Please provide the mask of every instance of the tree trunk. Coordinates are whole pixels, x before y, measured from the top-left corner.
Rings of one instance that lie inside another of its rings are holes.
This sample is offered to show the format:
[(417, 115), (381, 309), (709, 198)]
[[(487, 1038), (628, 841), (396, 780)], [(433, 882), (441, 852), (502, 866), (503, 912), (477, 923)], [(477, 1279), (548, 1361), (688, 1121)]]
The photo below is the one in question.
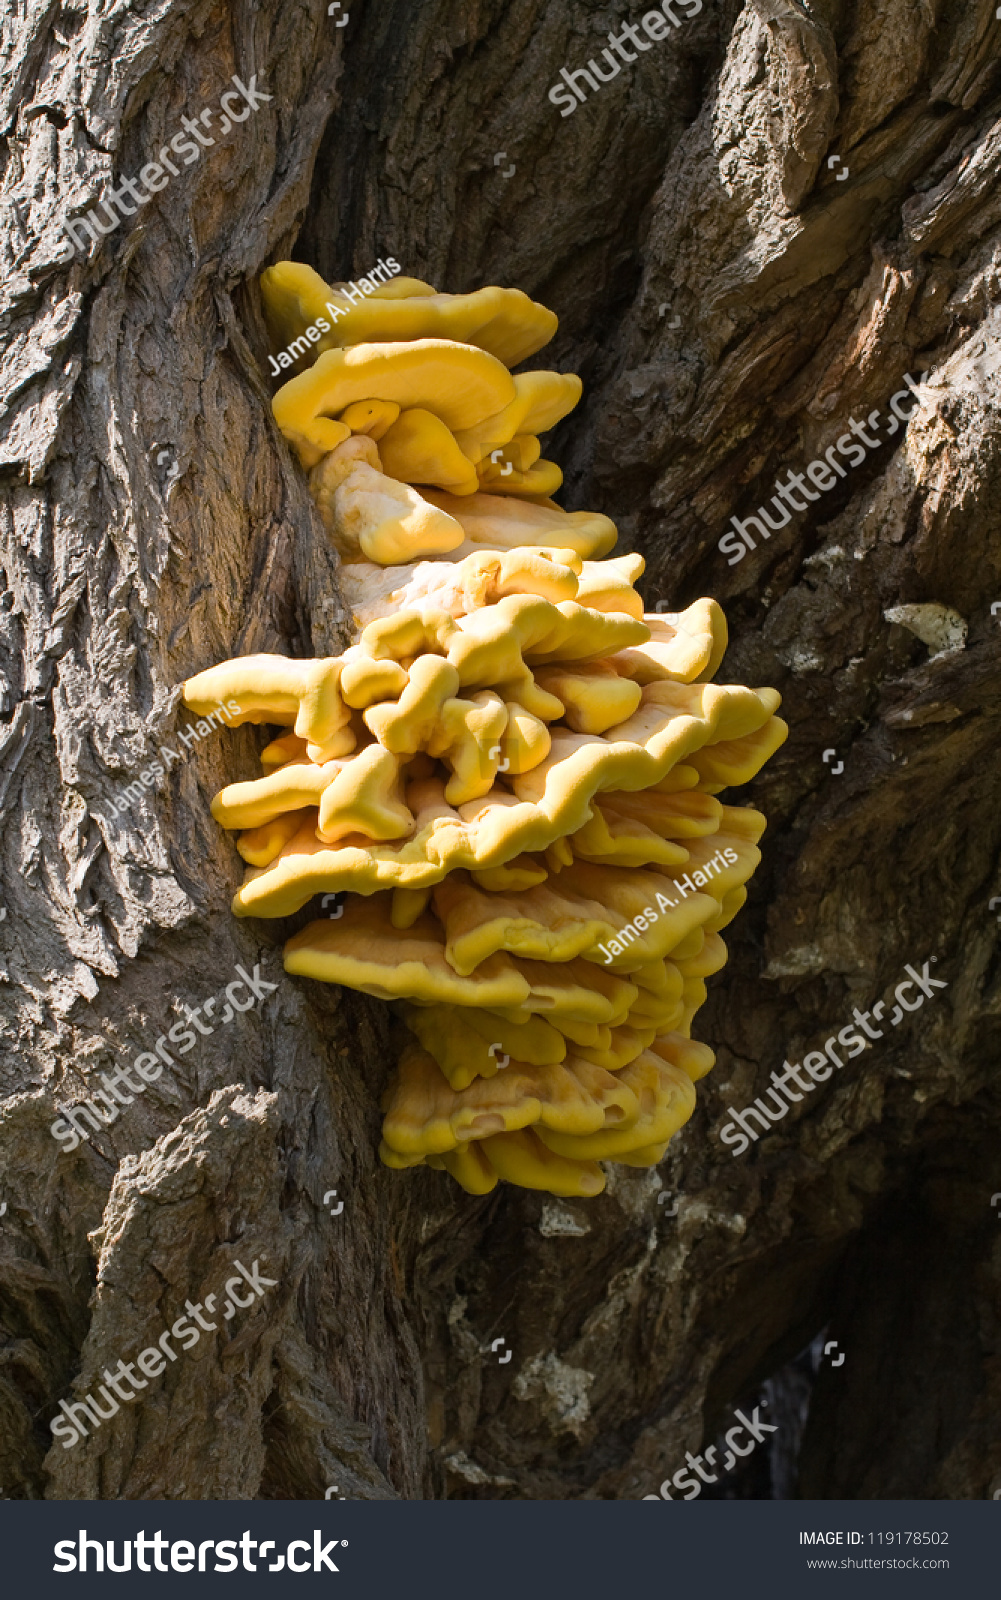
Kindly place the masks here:
[[(711, 0), (564, 116), (547, 94), (640, 11), (544, 0), (326, 5), (169, 0), (146, 15), (116, 0), (100, 8), (15, 8), (4, 24), (2, 540), (2, 1027), (0, 1483), (18, 1498), (348, 1498), (610, 1498), (648, 1495), (768, 1385), (781, 1432), (711, 1494), (980, 1499), (999, 1489), (998, 1413), (997, 1090), (988, 1079), (1001, 999), (994, 949), (998, 879), (998, 438), (999, 73), (995, 0)], [(566, 469), (563, 505), (605, 511), (647, 561), (646, 604), (715, 595), (731, 623), (725, 680), (780, 688), (791, 739), (745, 794), (769, 819), (763, 862), (694, 1032), (718, 1052), (695, 1113), (656, 1172), (614, 1167), (598, 1200), (566, 1202), (505, 1186), (476, 1200), (443, 1173), (380, 1167), (378, 1100), (393, 1059), (384, 1004), (282, 974), (283, 940), (308, 918), (238, 922), (228, 908), (241, 868), (208, 809), (215, 790), (254, 771), (255, 730), (187, 735), (179, 685), (203, 667), (258, 650), (313, 657), (339, 648), (337, 564), (300, 470), (273, 423), (258, 275), (291, 254), (330, 279), (354, 278), (387, 254), (444, 291), (511, 283), (557, 311), (562, 325), (542, 364), (582, 373), (585, 399), (546, 448)], [(206, 145), (137, 213), (68, 263), (58, 230), (167, 149), (182, 125), (255, 76), (270, 100)], [(882, 1036), (740, 1158), (719, 1142), (720, 1124), (849, 1022), (856, 1006)], [(720, 536), (876, 410), (880, 445), (772, 538), (730, 566)], [(181, 1318), (187, 1300), (218, 1328), (70, 1450), (48, 1424)], [(213, 995), (196, 1043), (71, 1152), (49, 1134), (52, 1121), (177, 1025)], [(947, 984), (887, 1028), (907, 965)], [(237, 968), (276, 986), (242, 1014), (220, 1019)], [(927, 372), (919, 409), (892, 429), (889, 400)], [(272, 1282), (230, 1302), (236, 1260)]]

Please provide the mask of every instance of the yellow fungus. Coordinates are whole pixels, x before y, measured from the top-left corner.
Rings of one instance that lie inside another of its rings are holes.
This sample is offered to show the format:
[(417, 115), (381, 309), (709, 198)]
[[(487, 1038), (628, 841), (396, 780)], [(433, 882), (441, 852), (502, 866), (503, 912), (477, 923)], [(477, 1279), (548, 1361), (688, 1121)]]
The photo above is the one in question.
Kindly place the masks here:
[(283, 765), (289, 761), (307, 759), (307, 740), (294, 733), (282, 736), (272, 741), (262, 750), (260, 758), (262, 766), (266, 769), (273, 769)]
[(237, 845), (240, 855), (252, 866), (265, 866), (274, 860), (300, 827), (302, 819), (298, 811), (288, 811), (260, 826), (241, 833)]
[(233, 828), (256, 829), (275, 820), (287, 812), (296, 812), (306, 807), (317, 807), (322, 794), (342, 767), (341, 760), (316, 765), (305, 759), (288, 763), (261, 779), (226, 786), (213, 800), (212, 814), (222, 826)]
[(455, 694), (459, 686), (459, 675), (455, 667), (442, 657), (434, 655), (421, 655), (414, 662), (408, 675), (408, 681), (398, 700), (385, 702), (372, 706), (364, 712), (365, 723), (384, 748), (397, 754), (411, 754), (428, 747), (428, 741), (440, 730), (443, 707)]
[(480, 463), (476, 470), (479, 488), (493, 495), (525, 495), (549, 497), (559, 489), (563, 481), (562, 470), (555, 463), (545, 460), (538, 460), (524, 469), (517, 468), (512, 460), (488, 460)]
[(531, 770), (545, 759), (551, 748), (551, 736), (545, 722), (514, 701), (507, 701), (506, 705), (507, 723), (500, 741), (500, 770), (518, 776)]
[(498, 949), (544, 961), (564, 962), (589, 951), (597, 944), (614, 935), (617, 928), (614, 914), (598, 901), (576, 896), (558, 880), (520, 892), (485, 891), (465, 873), (452, 873), (432, 891), (433, 909), (444, 927), (446, 957), (458, 972), (472, 972), (481, 961)]
[(598, 661), (570, 669), (563, 667), (542, 667), (535, 670), (536, 682), (564, 703), (566, 724), (577, 732), (599, 734), (627, 719), (639, 706), (642, 692), (639, 685), (621, 676), (606, 662)]
[(446, 962), (437, 927), (432, 918), (424, 914), (406, 931), (392, 928), (386, 896), (372, 899), (347, 900), (342, 918), (313, 922), (291, 938), (285, 948), (285, 968), (291, 973), (342, 984), (385, 999), (409, 997), (460, 1004), (515, 1006), (531, 997), (531, 986), (508, 956), (492, 956), (471, 978), (459, 977)]
[(459, 523), (467, 539), (474, 544), (499, 549), (509, 549), (524, 545), (573, 549), (582, 559), (594, 559), (606, 554), (614, 546), (617, 536), (615, 525), (605, 515), (582, 512), (569, 513), (554, 505), (538, 504), (481, 492), (463, 499), (440, 491), (428, 490), (427, 498)]
[(517, 1134), (500, 1135), (483, 1141), (484, 1154), (498, 1176), (521, 1187), (544, 1190), (558, 1196), (587, 1198), (599, 1194), (605, 1187), (605, 1176), (596, 1162), (562, 1157), (542, 1144), (532, 1128)]
[[(573, 1138), (594, 1134), (610, 1126), (622, 1128), (641, 1122), (642, 1109), (638, 1097), (623, 1075), (614, 1076), (571, 1057), (562, 1063), (532, 1066), (512, 1061), (501, 1074), (477, 1077), (461, 1091), (454, 1089), (430, 1052), (415, 1045), (407, 1047), (383, 1098), (383, 1138), (388, 1146), (402, 1155), (440, 1155), (461, 1145), (533, 1126)], [(656, 1057), (660, 1074), (676, 1071)], [(691, 1082), (679, 1073), (690, 1091)]]
[(713, 599), (700, 599), (681, 614), (646, 614), (651, 637), (647, 642), (623, 651), (614, 662), (620, 671), (642, 685), (664, 680), (687, 683), (711, 678), (721, 662), (727, 643), (727, 628), (722, 610)]
[(388, 569), (380, 582), (378, 573), (370, 566), (362, 568), (355, 563), (348, 579), (350, 585), (364, 585), (367, 595), (360, 608), (366, 623), (399, 609), (419, 609), (429, 605), (456, 618), (492, 604), (510, 594), (532, 594), (555, 602), (576, 599), (581, 561), (573, 550), (525, 548), (508, 551), (478, 550), (462, 558), (460, 549), (448, 560), (415, 563)]
[(392, 892), (391, 911), (391, 922), (393, 927), (402, 930), (412, 927), (426, 909), (430, 899), (431, 890), (419, 890), (397, 889)]
[(484, 890), (501, 893), (510, 889), (518, 890), (532, 887), (546, 881), (549, 875), (547, 868), (531, 856), (518, 856), (504, 865), (480, 870), (473, 870), (470, 874), (471, 880)]
[[(272, 408), (278, 426), (298, 453), (304, 467), (312, 467), (350, 431), (346, 424), (330, 420), (357, 400), (391, 400), (404, 409), (415, 407), (431, 410), (451, 431), (471, 427), (514, 397), (513, 379), (501, 362), (481, 349), (442, 339), (421, 339), (408, 343), (363, 343), (344, 349), (330, 349), (319, 356), (311, 368), (286, 382), (273, 397)], [(335, 430), (340, 430), (338, 439), (328, 442)]]
[[(461, 341), (490, 352), (508, 367), (516, 366), (545, 345), (556, 333), (557, 321), (554, 314), (517, 289), (487, 287), (466, 295), (440, 294), (420, 280), (399, 277), (372, 288), (369, 299), (348, 298), (343, 292), (347, 285), (328, 285), (313, 269), (301, 263), (281, 262), (265, 271), (260, 282), (269, 332), (275, 350), (283, 349), (322, 317), (332, 324), (313, 347), (317, 351), (364, 341), (442, 339)], [(330, 303), (343, 312), (340, 317), (330, 318)]]
[(428, 1164), (437, 1166), (446, 1171), (464, 1190), (477, 1196), (488, 1193), (498, 1184), (499, 1174), (486, 1157), (480, 1144), (474, 1143), (437, 1158), (429, 1158)]
[(453, 550), (464, 541), (461, 525), (411, 487), (384, 474), (375, 443), (365, 435), (352, 436), (322, 459), (311, 474), (310, 481), (323, 521), (340, 553), (349, 558), (360, 553), (381, 566)]
[(374, 704), (386, 700), (397, 700), (408, 684), (408, 673), (394, 661), (375, 660), (365, 655), (360, 655), (346, 662), (341, 674), (340, 691), (345, 704), (355, 709), (365, 709)]
[[(490, 289), (449, 297), (416, 280), (394, 280), (357, 304), (301, 264), (279, 263), (262, 281), (270, 334), (314, 362), (275, 394), (275, 418), (304, 463), (323, 525), (343, 562), (339, 582), (356, 634), (341, 656), (312, 663), (261, 655), (207, 669), (185, 684), (185, 702), (206, 714), (228, 698), (240, 708), (227, 720), (277, 724), (257, 777), (227, 785), (213, 803), (214, 816), (234, 830), (248, 870), (233, 902), (237, 915), (289, 916), (316, 894), (347, 893), (341, 916), (310, 922), (286, 944), (287, 971), (391, 1000), (411, 1039), (386, 1087), (381, 1159), (396, 1171), (426, 1164), (479, 1196), (505, 1182), (583, 1198), (602, 1191), (600, 1160), (654, 1166), (695, 1105), (695, 1084), (713, 1066), (712, 1050), (690, 1037), (693, 1019), (727, 954), (720, 933), (743, 906), (765, 820), (759, 812), (716, 799), (723, 787), (747, 783), (786, 738), (775, 692), (712, 683), (726, 645), (726, 623), (716, 602), (700, 599), (680, 613), (643, 613), (640, 555), (609, 557), (617, 532), (607, 516), (563, 510), (549, 498), (562, 475), (541, 457), (540, 436), (576, 405), (581, 385), (571, 374), (507, 371), (551, 336), (556, 320), (517, 291)], [(325, 308), (330, 324), (321, 344), (302, 336)]]
[[(514, 376), (515, 396), (504, 409), (457, 435), (457, 441), (466, 456), (475, 464), (479, 464), (496, 449), (505, 449), (517, 436), (534, 436), (551, 428), (575, 407), (582, 393), (582, 382), (576, 374), (560, 374), (550, 371), (531, 371)], [(522, 467), (523, 463), (515, 460), (514, 465)]]
[(687, 861), (687, 853), (683, 847), (660, 836), (658, 832), (633, 816), (619, 814), (595, 802), (592, 807), (593, 814), (591, 820), (571, 835), (571, 847), (576, 857), (601, 864), (639, 867), (657, 863), (667, 868)]
[(407, 836), (414, 828), (414, 818), (402, 798), (400, 783), (400, 763), (398, 757), (376, 742), (363, 750), (350, 762), (342, 762), (318, 801), (317, 838), (329, 844), (347, 836), (361, 835), (369, 839), (392, 840)]
[(540, 1140), (554, 1153), (577, 1160), (613, 1159), (628, 1151), (667, 1141), (690, 1116), (695, 1107), (695, 1090), (691, 1079), (679, 1068), (652, 1052), (644, 1052), (617, 1074), (618, 1079), (637, 1096), (642, 1108), (639, 1118), (623, 1129), (612, 1128), (591, 1134), (569, 1134), (540, 1126), (535, 1130)]
[(677, 1032), (656, 1035), (649, 1048), (653, 1052), (684, 1072), (693, 1082), (697, 1082), (712, 1069), (715, 1060), (712, 1050), (706, 1045), (689, 1039)]
[(445, 800), (456, 806), (487, 794), (492, 787), (503, 745), (501, 741), (507, 725), (508, 711), (500, 697), (490, 691), (484, 691), (467, 698), (458, 697), (447, 700), (442, 708), (438, 725), (424, 745), (429, 754), (438, 757), (452, 769), (452, 775), (445, 787)]
[(461, 495), (475, 492), (479, 480), (474, 466), (462, 452), (449, 428), (431, 411), (417, 406), (402, 411), (380, 440), (379, 451), (384, 473), (407, 483), (435, 485)]
[(643, 601), (633, 586), (644, 571), (645, 563), (640, 555), (632, 554), (600, 562), (584, 561), (578, 585), (577, 600), (583, 605), (595, 610), (623, 612), (640, 620), (644, 619)]
[(465, 1089), (477, 1076), (491, 1077), (513, 1060), (525, 1066), (545, 1066), (560, 1062), (566, 1057), (566, 1041), (562, 1033), (541, 1017), (533, 1016), (525, 1024), (506, 1021), (487, 1011), (471, 1007), (435, 1005), (429, 1006), (406, 1005), (402, 1013), (410, 1030), (437, 1062), (453, 1090)]
[(400, 416), (400, 407), (396, 402), (384, 400), (366, 400), (354, 402), (345, 409), (337, 420), (349, 427), (352, 434), (364, 435), (376, 442), (380, 441)]
[(590, 1046), (578, 1042), (575, 1047), (577, 1057), (614, 1073), (631, 1062), (645, 1050), (653, 1047), (656, 1039), (656, 1028), (652, 1026), (640, 1028), (627, 1023), (608, 1030), (609, 1038)]

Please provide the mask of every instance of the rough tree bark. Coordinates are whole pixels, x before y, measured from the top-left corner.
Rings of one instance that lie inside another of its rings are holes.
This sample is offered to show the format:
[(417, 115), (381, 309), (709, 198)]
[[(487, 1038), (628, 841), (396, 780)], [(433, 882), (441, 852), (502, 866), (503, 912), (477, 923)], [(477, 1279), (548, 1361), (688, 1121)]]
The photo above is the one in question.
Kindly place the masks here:
[[(1001, 998), (995, 949), (999, 830), (998, 515), (1001, 337), (991, 315), (1001, 269), (1001, 26), (987, 0), (715, 0), (562, 120), (546, 90), (641, 9), (579, 0), (346, 0), (339, 29), (322, 0), (53, 1), (11, 7), (2, 30), (2, 725), (0, 733), (2, 1029), (0, 1479), (8, 1496), (59, 1498), (357, 1497), (602, 1498), (648, 1494), (824, 1328), (848, 1358), (819, 1368), (791, 1492), (817, 1497), (982, 1498), (1001, 1486), (999, 1400), (998, 1092), (991, 1075)], [(719, 1052), (695, 1114), (656, 1173), (615, 1169), (604, 1197), (572, 1204), (505, 1187), (480, 1201), (440, 1173), (390, 1173), (377, 1164), (378, 1097), (393, 1058), (384, 1006), (281, 974), (281, 943), (300, 923), (236, 922), (228, 908), (240, 865), (207, 811), (214, 790), (249, 772), (260, 737), (249, 728), (203, 740), (116, 822), (108, 803), (183, 726), (178, 685), (197, 669), (245, 652), (317, 655), (338, 648), (337, 562), (271, 414), (257, 275), (289, 253), (343, 279), (392, 252), (406, 271), (454, 292), (491, 282), (520, 285), (562, 318), (546, 363), (583, 374), (586, 398), (547, 449), (568, 469), (563, 504), (606, 511), (647, 561), (647, 603), (715, 594), (731, 622), (726, 680), (781, 688), (792, 737), (745, 796), (768, 814), (763, 864), (694, 1032)], [(933, 956), (948, 986), (736, 1161), (716, 1137), (728, 1105), (749, 1104), (763, 1084)], [(221, 1285), (235, 1260), (259, 1260), (277, 1285), (70, 1452), (51, 1440), (52, 1413)], [(62, 1155), (48, 1129), (56, 1114), (230, 981), (237, 963), (278, 985), (254, 1010), (207, 1035), (100, 1134)], [(814, 507), (733, 568), (716, 547), (732, 513), (747, 516), (773, 487), (927, 370), (922, 410)], [(59, 226), (145, 164), (236, 75), (272, 96), (87, 256), (59, 262)], [(883, 613), (902, 603), (950, 607), (969, 625), (965, 647), (939, 655)], [(721, 1493), (769, 1494), (764, 1450)], [(661, 1184), (680, 1199), (675, 1218), (656, 1205)]]

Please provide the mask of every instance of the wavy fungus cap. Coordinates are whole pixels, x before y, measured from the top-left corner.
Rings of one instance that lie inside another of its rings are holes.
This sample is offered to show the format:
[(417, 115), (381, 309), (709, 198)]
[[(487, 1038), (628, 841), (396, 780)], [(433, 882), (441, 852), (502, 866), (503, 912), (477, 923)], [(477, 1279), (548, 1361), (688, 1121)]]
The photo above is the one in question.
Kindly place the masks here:
[(304, 264), (285, 261), (267, 269), (260, 280), (268, 331), (276, 351), (285, 348), (321, 318), (331, 321), (326, 309), (331, 303), (343, 312), (315, 344), (317, 350), (374, 341), (412, 341), (428, 338), (454, 340), (486, 351), (511, 368), (550, 342), (559, 326), (554, 314), (517, 289), (486, 287), (469, 294), (440, 294), (421, 280), (398, 277), (383, 285), (376, 284), (365, 292), (370, 298), (359, 300), (344, 295), (348, 285), (327, 285), (313, 269)]
[[(574, 375), (507, 370), (553, 336), (556, 318), (516, 290), (489, 288), (454, 297), (402, 277), (351, 298), (301, 264), (279, 263), (261, 280), (270, 334), (313, 362), (274, 395), (274, 416), (305, 467), (319, 515), (315, 529), (339, 554), (351, 643), (340, 655), (309, 662), (262, 654), (207, 667), (185, 684), (185, 702), (206, 715), (226, 698), (240, 708), (231, 721), (275, 724), (257, 775), (227, 785), (213, 801), (213, 816), (238, 836), (246, 873), (232, 905), (237, 916), (290, 916), (316, 896), (346, 895), (335, 916), (316, 917), (287, 941), (286, 970), (302, 979), (348, 986), (391, 1004), (404, 1045), (383, 1097), (382, 1160), (393, 1169), (430, 1165), (476, 1195), (503, 1183), (588, 1198), (605, 1187), (604, 1162), (654, 1166), (694, 1109), (697, 1083), (714, 1064), (711, 1048), (690, 1038), (693, 1019), (727, 956), (721, 932), (743, 906), (766, 819), (716, 798), (726, 786), (747, 784), (787, 737), (775, 691), (714, 683), (728, 640), (722, 610), (706, 598), (675, 614), (648, 614), (636, 589), (644, 563), (635, 553), (607, 559), (617, 537), (609, 517), (554, 504), (559, 468), (541, 459), (540, 436), (574, 408), (581, 390)], [(302, 336), (323, 314), (331, 323), (319, 342)]]
[(505, 365), (484, 351), (452, 341), (426, 338), (411, 342), (364, 343), (344, 349), (329, 349), (318, 357), (312, 367), (286, 383), (275, 395), (272, 407), (278, 426), (297, 450), (303, 465), (310, 468), (351, 433), (347, 424), (330, 420), (359, 400), (393, 402), (403, 410), (415, 407), (432, 413), (449, 429), (469, 429), (514, 399), (514, 383)]

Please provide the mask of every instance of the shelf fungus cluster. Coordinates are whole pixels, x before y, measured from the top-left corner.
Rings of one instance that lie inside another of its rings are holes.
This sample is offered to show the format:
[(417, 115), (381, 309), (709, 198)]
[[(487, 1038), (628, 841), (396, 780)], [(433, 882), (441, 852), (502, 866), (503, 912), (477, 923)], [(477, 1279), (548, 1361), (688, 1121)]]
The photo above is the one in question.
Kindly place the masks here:
[(577, 404), (580, 379), (546, 370), (510, 372), (552, 338), (557, 319), (520, 291), (493, 287), (455, 296), (397, 277), (357, 304), (304, 265), (285, 262), (266, 271), (261, 288), (275, 349), (298, 341), (302, 368), (273, 397), (274, 416), (307, 472), (320, 515), (339, 555), (355, 641), (338, 657), (309, 661), (259, 654), (210, 667), (185, 684), (186, 704), (202, 715), (232, 697), (242, 720), (286, 728), (262, 753), (263, 776), (226, 787), (212, 805), (218, 823), (235, 830), (248, 871), (233, 904), (237, 916), (288, 917), (321, 893), (343, 894), (343, 914), (309, 922), (285, 947), (288, 972), (357, 989), (393, 1003), (406, 1043), (385, 1095), (382, 1158), (392, 1168), (430, 1164), (478, 1195), (505, 1181), (566, 1196), (594, 1196), (605, 1186), (601, 1161), (652, 1166), (695, 1107), (695, 1083), (713, 1064), (710, 1048), (690, 1039), (691, 1020), (727, 955), (720, 933), (743, 905), (765, 817), (719, 800), (722, 789), (749, 781), (786, 737), (774, 690), (713, 684), (727, 642), (724, 618), (714, 600), (700, 600), (678, 615), (646, 615), (634, 586), (645, 565), (639, 555), (610, 556), (617, 530), (605, 515), (564, 511), (552, 499), (562, 474), (541, 456), (539, 438)]

